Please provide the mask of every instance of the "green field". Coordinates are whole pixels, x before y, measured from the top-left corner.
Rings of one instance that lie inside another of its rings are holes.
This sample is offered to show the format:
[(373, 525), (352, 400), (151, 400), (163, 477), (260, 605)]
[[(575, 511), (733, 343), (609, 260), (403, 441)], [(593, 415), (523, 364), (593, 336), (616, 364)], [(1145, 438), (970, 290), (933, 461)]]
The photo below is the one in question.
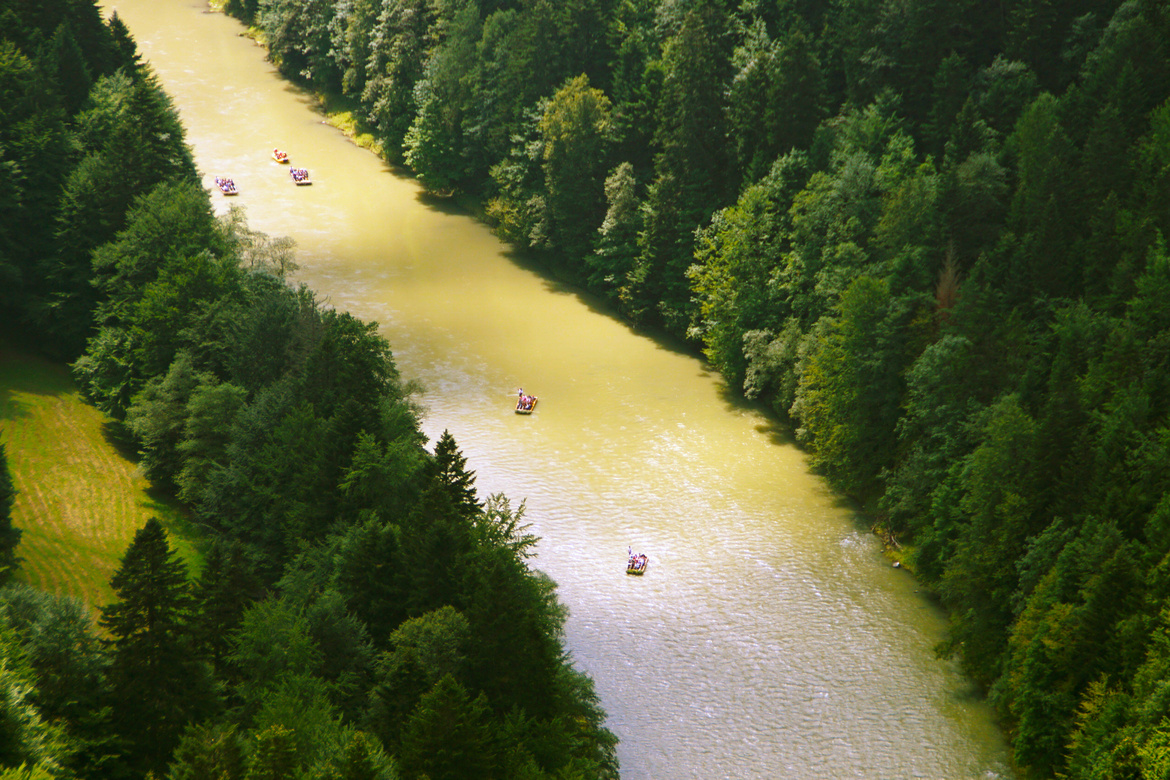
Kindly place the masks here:
[(106, 416), (82, 399), (65, 366), (26, 354), (0, 343), (0, 439), (6, 443), (9, 466), (17, 492), (13, 521), (24, 533), (16, 553), (23, 559), (16, 579), (51, 592), (75, 596), (96, 607), (114, 600), (108, 582), (135, 533), (151, 516), (158, 516), (170, 534), (172, 545), (188, 563), (189, 570), (198, 565), (197, 537), (186, 524), (180, 507), (169, 497), (156, 495), (138, 469), (132, 452), (121, 450), (111, 436)]

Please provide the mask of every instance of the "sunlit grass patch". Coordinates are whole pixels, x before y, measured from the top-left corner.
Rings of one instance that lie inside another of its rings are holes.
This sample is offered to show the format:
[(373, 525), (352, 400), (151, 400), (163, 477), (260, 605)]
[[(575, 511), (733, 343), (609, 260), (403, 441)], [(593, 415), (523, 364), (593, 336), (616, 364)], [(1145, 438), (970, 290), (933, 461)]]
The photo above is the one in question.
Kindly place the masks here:
[(194, 574), (202, 559), (196, 546), (197, 538), (174, 500), (154, 493), (129, 454), (112, 439), (107, 417), (82, 399), (65, 366), (25, 354), (0, 343), (0, 436), (6, 444), (9, 466), (17, 492), (13, 522), (24, 533), (16, 553), (23, 559), (16, 579), (47, 591), (79, 597), (94, 607), (114, 600), (108, 582), (134, 534), (152, 516), (158, 516), (171, 536), (171, 541)]

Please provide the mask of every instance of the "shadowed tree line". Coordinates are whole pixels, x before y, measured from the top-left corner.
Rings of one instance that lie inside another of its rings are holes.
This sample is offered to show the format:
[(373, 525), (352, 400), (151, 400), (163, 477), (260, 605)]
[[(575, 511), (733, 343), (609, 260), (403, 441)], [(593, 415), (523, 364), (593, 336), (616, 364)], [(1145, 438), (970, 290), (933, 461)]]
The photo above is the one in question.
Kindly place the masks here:
[[(116, 15), (104, 21), (92, 0), (0, 0), (0, 163), (10, 187), (0, 219), (0, 311), (9, 337), (69, 360), (81, 389), (141, 453), (141, 467), (155, 486), (176, 493), (208, 535), (203, 571), (188, 572), (155, 519), (138, 532), (110, 583), (117, 597), (93, 625), (84, 604), (17, 586), (0, 591), (0, 778), (360, 780), (494, 778), (616, 778), (615, 738), (605, 730), (591, 681), (573, 668), (561, 644), (564, 615), (551, 580), (527, 565), (535, 543), (523, 511), (501, 495), (480, 497), (464, 457), (448, 433), (427, 449), (412, 399), (376, 326), (322, 305), (312, 291), (284, 280), (294, 263), (291, 243), (251, 231), (238, 210), (216, 218), (200, 182), (177, 115)], [(0, 443), (0, 529), (0, 575), (10, 576), (19, 531), (11, 528), (12, 487)]]

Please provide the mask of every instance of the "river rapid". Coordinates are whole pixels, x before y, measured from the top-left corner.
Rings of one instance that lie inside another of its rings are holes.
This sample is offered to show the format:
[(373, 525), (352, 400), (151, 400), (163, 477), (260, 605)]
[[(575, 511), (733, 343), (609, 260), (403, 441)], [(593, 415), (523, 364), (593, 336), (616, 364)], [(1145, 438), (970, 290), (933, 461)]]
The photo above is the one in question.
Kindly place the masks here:
[[(527, 518), (541, 539), (534, 565), (551, 575), (569, 612), (565, 641), (575, 664), (592, 677), (619, 747), (622, 776), (628, 780), (703, 778), (932, 778), (1011, 778), (1006, 747), (991, 710), (951, 664), (936, 659), (931, 648), (943, 637), (944, 618), (907, 573), (892, 568), (860, 517), (808, 470), (806, 458), (763, 410), (739, 399), (699, 359), (630, 329), (588, 297), (537, 272), (471, 217), (425, 197), (417, 184), (323, 123), (306, 94), (282, 80), (236, 21), (208, 10), (203, 0), (118, 0), (105, 5), (120, 14), (181, 113), (198, 164), (220, 212), (230, 204), (211, 184), (216, 174), (234, 178), (252, 228), (296, 239), (301, 267), (297, 275), (333, 306), (380, 323), (403, 375), (425, 385), (423, 430), (433, 440), (449, 428), (475, 471), (481, 496), (500, 491), (527, 506)], [(313, 185), (299, 188), (268, 154), (277, 145), (312, 173)], [(623, 573), (628, 546), (649, 554), (648, 572), (640, 579)], [(512, 413), (518, 387), (541, 398), (531, 417)]]

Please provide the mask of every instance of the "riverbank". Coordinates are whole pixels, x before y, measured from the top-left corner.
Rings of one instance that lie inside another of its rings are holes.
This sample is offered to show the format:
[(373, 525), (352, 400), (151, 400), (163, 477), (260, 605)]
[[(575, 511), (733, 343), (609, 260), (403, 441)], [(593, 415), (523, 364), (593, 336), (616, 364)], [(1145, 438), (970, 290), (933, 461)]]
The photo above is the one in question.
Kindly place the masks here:
[[(439, 201), (324, 121), (307, 92), (277, 78), (260, 47), (239, 39), (240, 25), (220, 15), (196, 17), (182, 4), (124, 0), (127, 17), (183, 115), (197, 163), (204, 171), (230, 169), (245, 186), (238, 199), (254, 229), (295, 239), (301, 266), (296, 276), (336, 307), (380, 324), (402, 374), (426, 385), (424, 432), (432, 442), (449, 429), (475, 472), (480, 495), (499, 492), (526, 503), (535, 534), (543, 538), (533, 563), (550, 576), (569, 612), (564, 641), (577, 666), (593, 679), (618, 745), (623, 780), (766, 775), (780, 766), (788, 778), (922, 776), (955, 778), (1008, 777), (1000, 733), (967, 683), (932, 654), (946, 623), (909, 577), (889, 565), (855, 505), (830, 492), (775, 418), (741, 397), (690, 352), (632, 330), (596, 299), (556, 279), (497, 238), (455, 201)], [(266, 153), (277, 143), (307, 161), (316, 186), (291, 189)], [(644, 578), (627, 577), (623, 567), (630, 544), (650, 553), (652, 566)], [(512, 412), (518, 386), (539, 393), (543, 402), (531, 418)]]
[[(383, 145), (377, 140), (374, 130), (360, 117), (360, 103), (354, 99), (328, 92), (312, 91), (303, 85), (297, 85), (313, 94), (314, 109), (323, 117), (323, 121), (336, 129), (357, 146), (370, 152), (389, 165), (395, 165), (386, 155)], [(868, 521), (870, 530), (881, 543), (884, 555), (892, 565), (913, 575), (919, 586), (935, 595), (927, 584), (918, 579), (913, 564), (913, 548), (902, 545), (888, 529), (872, 506), (867, 504), (857, 511)], [(494, 230), (493, 222), (488, 216), (482, 200), (468, 195), (458, 194), (449, 198), (457, 207), (479, 222)], [(703, 360), (702, 350), (664, 332), (649, 332), (649, 336), (666, 342), (699, 360)], [(263, 47), (263, 41), (258, 28), (250, 28), (249, 36)], [(542, 271), (563, 281), (572, 281), (560, 278), (554, 270), (541, 264)], [(607, 308), (608, 315), (620, 318), (620, 313)], [(411, 176), (410, 170), (402, 169), (403, 175)], [(793, 440), (794, 446), (803, 448)]]

